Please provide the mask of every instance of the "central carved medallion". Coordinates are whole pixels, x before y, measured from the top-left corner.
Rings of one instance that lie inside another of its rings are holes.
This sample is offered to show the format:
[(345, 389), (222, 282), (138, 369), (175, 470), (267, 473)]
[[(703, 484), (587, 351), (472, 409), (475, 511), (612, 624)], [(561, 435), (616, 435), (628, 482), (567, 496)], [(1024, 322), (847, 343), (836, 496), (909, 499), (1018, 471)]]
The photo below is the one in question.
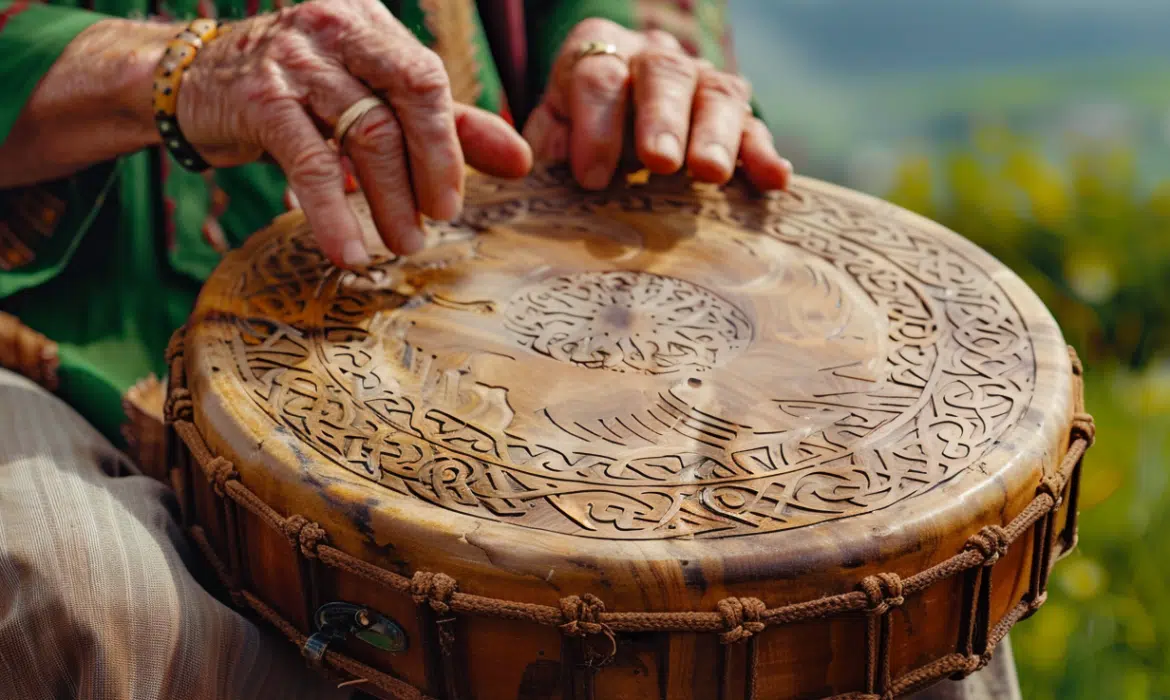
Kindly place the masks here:
[(667, 183), (582, 197), (558, 179), (531, 179), (519, 185), (477, 179), (461, 224), (437, 228), (438, 244), (406, 261), (388, 261), (362, 277), (335, 269), (312, 244), (306, 227), (257, 235), (221, 274), (239, 307), (224, 315), (221, 357), (231, 357), (235, 381), (314, 469), (341, 467), (405, 498), (469, 516), (582, 537), (634, 539), (737, 536), (797, 528), (867, 513), (913, 499), (978, 464), (1027, 411), (1036, 386), (1032, 338), (994, 266), (972, 260), (948, 233), (865, 200), (811, 187), (763, 201), (731, 189), (718, 193)]
[(510, 301), (505, 311), (506, 328), (518, 337), (518, 342), (547, 357), (585, 367), (652, 374), (707, 370), (728, 361), (751, 341), (751, 325), (745, 313), (714, 293), (684, 280), (638, 271), (583, 272), (544, 280), (521, 290)]

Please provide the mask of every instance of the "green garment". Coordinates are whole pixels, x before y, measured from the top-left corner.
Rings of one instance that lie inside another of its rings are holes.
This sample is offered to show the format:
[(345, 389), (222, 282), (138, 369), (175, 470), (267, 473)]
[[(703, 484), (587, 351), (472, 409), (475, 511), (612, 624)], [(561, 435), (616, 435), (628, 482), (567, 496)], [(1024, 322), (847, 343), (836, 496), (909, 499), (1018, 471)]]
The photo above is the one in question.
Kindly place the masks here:
[[(185, 321), (201, 285), (222, 257), (212, 240), (234, 246), (286, 209), (286, 182), (276, 166), (255, 164), (197, 175), (183, 170), (161, 149), (149, 149), (100, 165), (62, 181), (0, 193), (0, 307), (59, 344), (59, 394), (110, 439), (121, 445), (122, 396), (129, 387), (149, 374), (165, 375), (164, 349), (172, 332)], [(68, 43), (89, 25), (111, 16), (133, 18), (156, 16), (179, 21), (202, 15), (233, 19), (281, 6), (278, 0), (93, 0), (89, 10), (78, 7), (79, 0), (57, 0), (47, 5), (23, 0), (0, 0), (0, 137), (4, 142), (25, 102)], [(659, 26), (682, 35), (715, 64), (722, 65), (722, 2), (698, 2), (680, 0), (526, 0), (531, 73), (544, 76), (571, 26), (590, 16), (602, 16), (631, 27)], [(476, 27), (480, 107), (495, 111), (505, 109), (501, 84), (481, 23)], [(388, 7), (428, 45), (435, 45), (424, 0), (387, 0)], [(45, 200), (57, 208), (51, 227), (29, 218), (29, 210), (42, 211)]]

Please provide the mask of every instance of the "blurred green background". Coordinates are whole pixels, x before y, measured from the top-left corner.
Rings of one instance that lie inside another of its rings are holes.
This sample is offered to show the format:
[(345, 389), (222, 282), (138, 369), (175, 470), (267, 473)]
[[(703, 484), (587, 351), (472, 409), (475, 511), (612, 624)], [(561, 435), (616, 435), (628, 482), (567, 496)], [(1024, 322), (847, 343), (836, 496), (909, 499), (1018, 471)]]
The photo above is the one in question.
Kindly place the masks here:
[(752, 81), (768, 122), (799, 171), (877, 194), (942, 222), (980, 244), (1015, 270), (1043, 298), (1086, 363), (1087, 405), (1097, 420), (1099, 437), (1084, 473), (1080, 547), (1057, 568), (1046, 608), (1012, 632), (1026, 700), (1170, 698), (1170, 538), (1164, 538), (1170, 518), (1170, 130), (1170, 2), (1160, 0), (732, 0), (732, 19), (741, 67)]

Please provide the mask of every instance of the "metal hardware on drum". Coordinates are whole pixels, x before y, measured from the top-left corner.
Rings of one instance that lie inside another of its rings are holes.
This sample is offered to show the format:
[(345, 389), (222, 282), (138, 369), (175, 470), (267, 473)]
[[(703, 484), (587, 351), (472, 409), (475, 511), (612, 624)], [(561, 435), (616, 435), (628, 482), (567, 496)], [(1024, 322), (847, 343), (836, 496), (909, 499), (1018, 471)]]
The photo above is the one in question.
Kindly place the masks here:
[(314, 616), (314, 624), (317, 631), (306, 639), (302, 647), (302, 653), (312, 666), (319, 666), (330, 644), (343, 641), (351, 635), (376, 648), (391, 653), (402, 653), (408, 650), (408, 641), (405, 633), (398, 624), (389, 618), (371, 611), (367, 608), (346, 602), (332, 602), (319, 607)]

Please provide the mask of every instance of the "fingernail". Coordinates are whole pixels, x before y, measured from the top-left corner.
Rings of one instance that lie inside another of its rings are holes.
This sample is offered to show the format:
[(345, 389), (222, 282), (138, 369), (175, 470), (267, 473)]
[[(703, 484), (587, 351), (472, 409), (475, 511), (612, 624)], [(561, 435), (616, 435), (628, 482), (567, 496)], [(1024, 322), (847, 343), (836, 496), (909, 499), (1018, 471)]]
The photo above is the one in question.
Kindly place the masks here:
[(732, 163), (730, 155), (728, 151), (723, 145), (716, 143), (712, 143), (705, 147), (702, 152), (702, 156), (724, 172), (732, 170)]
[(674, 163), (679, 163), (682, 159), (682, 153), (680, 141), (676, 135), (672, 133), (667, 132), (659, 135), (655, 144), (656, 149), (660, 155)]
[(593, 167), (586, 172), (582, 185), (588, 189), (601, 189), (606, 187), (609, 183), (611, 175), (610, 169), (601, 164)]
[(346, 267), (360, 269), (368, 267), (371, 263), (371, 259), (367, 250), (363, 242), (359, 240), (350, 240), (345, 243), (343, 248), (342, 255), (343, 262)]
[(425, 243), (425, 236), (421, 228), (414, 228), (404, 232), (400, 240), (401, 255), (410, 255), (415, 253), (422, 249)]
[(787, 171), (789, 175), (793, 174), (795, 172), (792, 162), (785, 158), (781, 158), (781, 164), (783, 169)]

